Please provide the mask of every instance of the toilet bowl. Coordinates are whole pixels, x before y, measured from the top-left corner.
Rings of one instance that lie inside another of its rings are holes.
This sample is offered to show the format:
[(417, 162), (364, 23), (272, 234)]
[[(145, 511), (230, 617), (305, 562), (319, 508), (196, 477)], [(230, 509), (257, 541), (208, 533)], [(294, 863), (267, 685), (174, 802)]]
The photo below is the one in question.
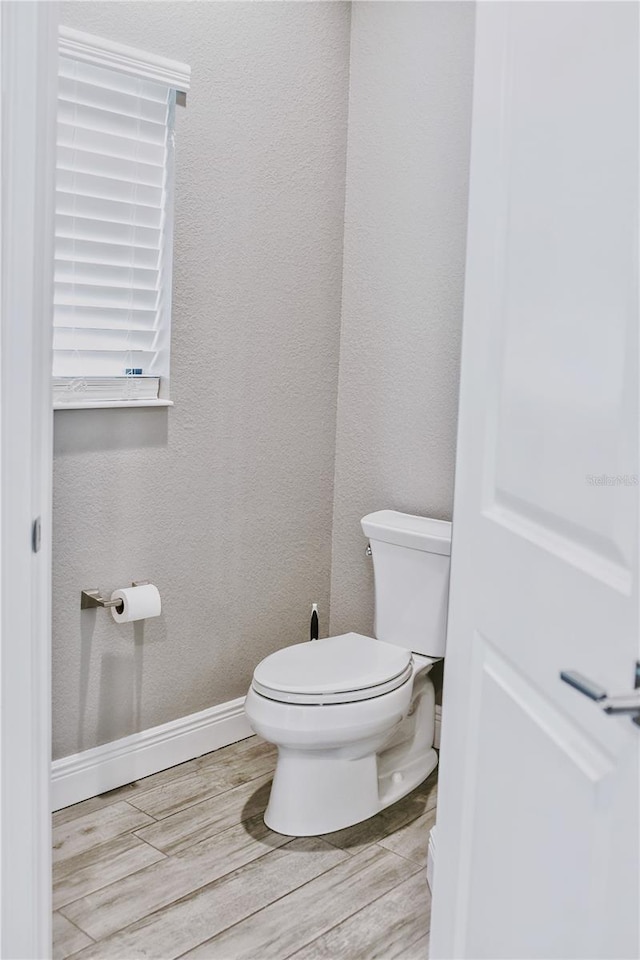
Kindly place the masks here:
[(362, 526), (370, 540), (376, 587), (376, 638), (353, 633), (286, 647), (265, 658), (256, 668), (244, 708), (253, 731), (278, 747), (278, 759), (269, 801), (264, 817), (267, 827), (290, 836), (311, 836), (331, 832), (367, 819), (407, 794), (430, 774), (438, 762), (433, 745), (435, 712), (434, 689), (428, 673), (444, 652), (451, 524), (382, 510), (363, 519)]

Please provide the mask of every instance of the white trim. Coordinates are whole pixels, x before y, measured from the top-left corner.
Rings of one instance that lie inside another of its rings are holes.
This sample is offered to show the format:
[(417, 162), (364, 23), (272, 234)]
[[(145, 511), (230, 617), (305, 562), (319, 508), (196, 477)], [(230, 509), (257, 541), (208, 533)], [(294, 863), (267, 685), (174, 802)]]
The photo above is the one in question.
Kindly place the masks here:
[(427, 863), (427, 881), (430, 889), (433, 893), (436, 850), (436, 824), (431, 829), (429, 837)]
[(85, 33), (68, 27), (59, 26), (59, 50), (61, 55), (77, 60), (160, 83), (184, 92), (189, 91), (191, 70), (188, 65), (174, 60), (124, 45), (117, 42)]
[(251, 736), (252, 732), (244, 710), (244, 696), (237, 699), (80, 753), (57, 760), (52, 764), (52, 808), (56, 810), (116, 788)]
[(172, 400), (157, 399), (108, 401), (61, 402), (53, 404), (53, 409), (57, 411), (64, 410), (126, 408), (124, 407), (170, 407), (174, 405)]
[[(1, 142), (0, 385), (0, 677), (0, 955), (4, 958), (51, 957), (51, 830), (49, 793), (51, 688), (50, 648), (52, 415), (50, 387), (53, 289), (53, 191), (55, 160), (58, 7), (56, 3), (0, 3), (0, 138)], [(41, 548), (32, 551), (32, 530), (35, 517), (41, 518)]]

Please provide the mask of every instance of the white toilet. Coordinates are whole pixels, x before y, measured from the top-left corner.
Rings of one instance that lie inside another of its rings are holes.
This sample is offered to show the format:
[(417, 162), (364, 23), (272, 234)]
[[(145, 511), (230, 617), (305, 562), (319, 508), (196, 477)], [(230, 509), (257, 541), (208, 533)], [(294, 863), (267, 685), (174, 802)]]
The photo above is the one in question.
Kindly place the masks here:
[(433, 746), (435, 710), (433, 685), (428, 675), (433, 664), (444, 655), (450, 555), (451, 523), (384, 510), (364, 517), (360, 523), (370, 543), (374, 567), (376, 603), (375, 639), (354, 633), (289, 646), (265, 658), (256, 668), (244, 708), (254, 732), (278, 747), (278, 760), (264, 821), (273, 831), (294, 836), (311, 836), (334, 831), (367, 819), (411, 791), (431, 773), (438, 760)]

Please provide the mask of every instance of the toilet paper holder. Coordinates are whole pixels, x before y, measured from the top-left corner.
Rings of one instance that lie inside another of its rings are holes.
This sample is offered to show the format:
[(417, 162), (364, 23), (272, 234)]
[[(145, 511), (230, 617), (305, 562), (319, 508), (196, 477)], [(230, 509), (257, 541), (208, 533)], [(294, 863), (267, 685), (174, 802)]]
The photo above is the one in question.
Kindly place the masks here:
[[(102, 597), (98, 588), (81, 591), (81, 609), (89, 609), (101, 607), (106, 608), (116, 607), (118, 612), (121, 613), (123, 608), (123, 604), (121, 600), (108, 600)], [(131, 583), (131, 587), (143, 586), (148, 585), (150, 581), (144, 580), (138, 580)]]

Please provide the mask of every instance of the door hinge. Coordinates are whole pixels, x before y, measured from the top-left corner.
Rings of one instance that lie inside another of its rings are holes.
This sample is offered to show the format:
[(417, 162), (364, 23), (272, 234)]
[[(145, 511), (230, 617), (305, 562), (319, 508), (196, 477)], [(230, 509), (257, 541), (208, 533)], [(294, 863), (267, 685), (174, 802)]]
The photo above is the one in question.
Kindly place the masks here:
[(38, 553), (41, 546), (41, 517), (39, 516), (33, 521), (32, 528), (32, 553)]

